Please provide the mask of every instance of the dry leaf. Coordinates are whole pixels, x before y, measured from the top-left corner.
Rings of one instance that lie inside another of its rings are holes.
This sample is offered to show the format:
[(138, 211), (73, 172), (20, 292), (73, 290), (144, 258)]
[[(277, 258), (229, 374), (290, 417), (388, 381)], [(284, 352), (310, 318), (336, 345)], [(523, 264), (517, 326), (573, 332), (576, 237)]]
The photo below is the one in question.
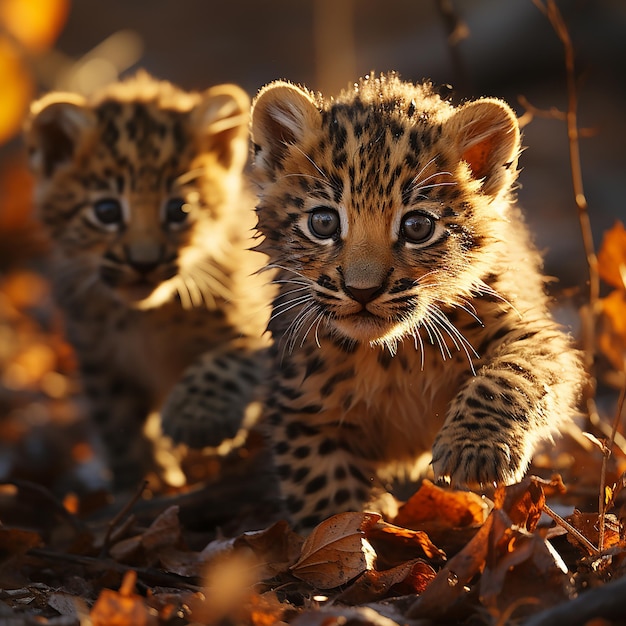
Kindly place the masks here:
[[(545, 503), (545, 495), (542, 486), (531, 477), (527, 477), (520, 483), (509, 486), (500, 488), (503, 492), (502, 496), (503, 502), (502, 507), (513, 523), (531, 532), (535, 529), (542, 514), (542, 508)], [(497, 500), (500, 498), (493, 498)]]
[(294, 576), (320, 589), (331, 589), (347, 582), (371, 567), (376, 554), (365, 537), (365, 530), (369, 528), (381, 518), (379, 514), (346, 512), (336, 515), (319, 524), (305, 541), (300, 558), (290, 569)]
[(490, 550), (485, 569), (482, 574), (479, 586), (481, 603), (491, 610), (492, 614), (501, 614), (515, 605), (515, 617), (519, 618), (537, 611), (546, 606), (555, 605), (570, 599), (572, 591), (568, 570), (561, 558), (548, 542), (539, 536), (514, 527), (506, 528), (495, 524), (489, 540)]
[(422, 528), (425, 522), (431, 522), (451, 528), (456, 528), (482, 524), (485, 520), (489, 511), (489, 505), (479, 496), (472, 492), (454, 490), (438, 487), (428, 480), (424, 480), (419, 490), (401, 508), (393, 523), (406, 528)]
[[(570, 524), (595, 546), (599, 546), (599, 531), (600, 525), (599, 514), (594, 512), (589, 513), (585, 513), (575, 510), (573, 513), (565, 518)], [(606, 514), (604, 520), (604, 550), (619, 544), (620, 539), (620, 522), (614, 514)], [(574, 539), (568, 533), (568, 540), (574, 545), (578, 545)]]
[(264, 530), (247, 532), (236, 538), (233, 545), (237, 548), (248, 547), (254, 552), (262, 566), (263, 571), (258, 573), (261, 579), (265, 579), (286, 571), (301, 555), (304, 539), (293, 531), (285, 521), (281, 520)]
[(466, 587), (474, 577), (484, 569), (488, 551), (488, 541), (496, 518), (506, 517), (502, 511), (495, 509), (489, 516), (486, 521), (461, 552), (457, 554), (447, 562), (424, 592), (409, 610), (408, 617), (425, 617), (434, 618), (445, 615), (446, 611), (467, 591)]
[(394, 595), (403, 595), (415, 593), (422, 593), (435, 577), (437, 573), (428, 563), (421, 559), (412, 559), (385, 571), (369, 570), (365, 571), (358, 579), (336, 598), (337, 602), (344, 604), (363, 604)]
[(179, 506), (171, 506), (160, 514), (142, 535), (142, 545), (148, 551), (155, 551), (162, 547), (177, 546), (181, 540), (181, 530), (178, 516), (179, 510)]
[(624, 370), (626, 359), (626, 292), (619, 290), (614, 290), (605, 298), (600, 299), (601, 315), (599, 319), (600, 325), (598, 339), (600, 350), (609, 360), (614, 368), (620, 371)]
[(23, 529), (0, 527), (0, 556), (3, 559), (10, 555), (21, 554), (32, 548), (42, 544), (42, 540), (41, 535), (37, 532)]
[(49, 47), (57, 38), (67, 18), (69, 10), (69, 0), (1, 0), (0, 5), (0, 22), (8, 32), (30, 50), (35, 51), (42, 51)]
[(424, 556), (436, 559), (445, 559), (445, 553), (433, 544), (426, 532), (422, 531), (403, 528), (381, 520), (366, 531), (366, 537), (373, 544), (379, 559), (383, 560), (389, 566), (415, 558)]
[(131, 570), (126, 574), (118, 592), (107, 589), (103, 589), (99, 597), (92, 608), (90, 615), (92, 626), (152, 626), (156, 624), (156, 620), (145, 605), (143, 598), (133, 592), (137, 574)]
[(0, 117), (0, 143), (6, 141), (19, 130), (28, 106), (34, 94), (34, 87), (30, 73), (13, 41), (5, 35), (0, 35), (0, 109), (2, 113)]
[(626, 275), (626, 230), (621, 222), (617, 221), (611, 229), (605, 232), (603, 240), (598, 256), (598, 271), (602, 279), (609, 284), (623, 291), (626, 287), (624, 280)]

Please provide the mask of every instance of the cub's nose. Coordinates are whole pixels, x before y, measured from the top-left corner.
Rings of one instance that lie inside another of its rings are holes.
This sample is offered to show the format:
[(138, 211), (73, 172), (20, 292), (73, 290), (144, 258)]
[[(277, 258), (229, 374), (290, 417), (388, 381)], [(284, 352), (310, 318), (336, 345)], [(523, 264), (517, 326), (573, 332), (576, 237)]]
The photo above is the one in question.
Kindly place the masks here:
[(153, 271), (159, 264), (159, 260), (153, 261), (138, 261), (130, 259), (129, 258), (128, 263), (138, 274), (146, 275)]
[(379, 295), (383, 288), (381, 285), (368, 288), (358, 288), (345, 285), (345, 290), (349, 296), (361, 304), (364, 305), (374, 300)]
[(145, 276), (155, 269), (162, 262), (163, 256), (163, 248), (155, 242), (135, 242), (134, 245), (127, 246), (125, 250), (127, 263), (131, 267), (138, 273)]

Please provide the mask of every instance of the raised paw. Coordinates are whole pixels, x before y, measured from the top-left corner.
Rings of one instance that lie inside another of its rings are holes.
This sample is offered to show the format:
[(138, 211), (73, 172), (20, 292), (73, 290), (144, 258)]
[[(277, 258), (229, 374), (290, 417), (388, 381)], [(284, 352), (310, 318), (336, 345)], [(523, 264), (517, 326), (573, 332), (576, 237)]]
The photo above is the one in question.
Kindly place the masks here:
[(491, 432), (475, 433), (459, 425), (446, 425), (441, 431), (435, 440), (432, 451), (433, 455), (432, 465), (435, 476), (438, 480), (444, 480), (456, 486), (470, 486), (496, 484), (511, 484), (521, 480), (528, 466), (530, 454), (525, 453), (523, 441), (517, 441), (512, 437), (508, 440), (504, 437)]
[(262, 370), (254, 352), (241, 350), (227, 353), (208, 353), (187, 369), (180, 380), (171, 391), (162, 409), (162, 431), (177, 443), (183, 443), (193, 448), (216, 447), (226, 440), (234, 438), (242, 427), (247, 428), (255, 422), (261, 409), (254, 403), (258, 396)]

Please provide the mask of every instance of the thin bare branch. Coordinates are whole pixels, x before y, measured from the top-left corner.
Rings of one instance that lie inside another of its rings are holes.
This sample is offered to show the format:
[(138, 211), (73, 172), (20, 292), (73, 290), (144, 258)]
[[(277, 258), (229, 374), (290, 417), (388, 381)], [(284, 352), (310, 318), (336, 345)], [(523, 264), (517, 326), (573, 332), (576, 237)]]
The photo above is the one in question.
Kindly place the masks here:
[(559, 525), (563, 528), (581, 545), (593, 556), (598, 556), (600, 553), (598, 549), (580, 532), (554, 511), (546, 504), (544, 503), (542, 510), (554, 520)]

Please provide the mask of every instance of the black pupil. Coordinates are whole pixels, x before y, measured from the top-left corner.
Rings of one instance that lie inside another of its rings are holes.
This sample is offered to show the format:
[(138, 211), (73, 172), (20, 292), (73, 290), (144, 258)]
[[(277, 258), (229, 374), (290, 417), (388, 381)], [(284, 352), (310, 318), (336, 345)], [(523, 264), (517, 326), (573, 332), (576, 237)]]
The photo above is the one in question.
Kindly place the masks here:
[(333, 210), (323, 210), (311, 213), (309, 219), (309, 226), (313, 234), (321, 238), (328, 238), (334, 235), (338, 231), (339, 225), (339, 217)]
[(115, 199), (102, 199), (94, 204), (94, 212), (99, 221), (104, 224), (112, 224), (119, 223), (122, 218), (122, 210), (119, 201)]
[(187, 219), (188, 213), (185, 209), (186, 205), (185, 201), (181, 198), (171, 198), (166, 205), (166, 220), (171, 223), (181, 223)]
[(423, 214), (411, 214), (404, 218), (402, 226), (403, 233), (407, 240), (416, 243), (420, 243), (429, 239), (432, 235), (434, 231), (434, 222), (431, 217)]

